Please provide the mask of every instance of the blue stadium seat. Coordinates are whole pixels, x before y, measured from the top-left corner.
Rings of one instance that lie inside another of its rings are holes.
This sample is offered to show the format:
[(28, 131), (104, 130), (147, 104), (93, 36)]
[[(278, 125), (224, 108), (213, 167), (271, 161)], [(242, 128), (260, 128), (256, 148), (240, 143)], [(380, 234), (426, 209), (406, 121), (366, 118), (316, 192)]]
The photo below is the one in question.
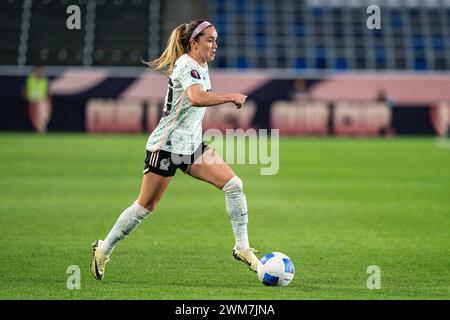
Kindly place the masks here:
[(222, 35), (226, 35), (227, 31), (226, 26), (227, 26), (226, 22), (223, 18), (219, 17), (213, 20), (215, 21), (213, 22), (218, 34), (219, 35), (224, 36)]
[(243, 0), (235, 0), (234, 3), (234, 8), (235, 12), (239, 15), (244, 15), (246, 14), (245, 7), (245, 1)]
[(413, 35), (411, 39), (411, 44), (414, 49), (421, 49), (425, 46), (424, 45), (423, 37), (420, 35), (415, 34), (417, 35)]
[(320, 69), (326, 69), (327, 67), (327, 60), (324, 58), (316, 58), (315, 61), (315, 68)]
[(261, 23), (266, 21), (266, 11), (265, 7), (263, 3), (260, 3), (255, 7), (254, 14), (255, 21), (258, 23)]
[(245, 69), (249, 67), (248, 61), (246, 57), (242, 56), (238, 56), (236, 59), (234, 67), (240, 69)]
[(340, 70), (348, 69), (347, 68), (347, 59), (343, 57), (338, 57), (335, 62), (334, 68)]
[(315, 56), (318, 58), (325, 58), (326, 56), (326, 51), (324, 47), (323, 47), (320, 46), (315, 48)]
[(299, 57), (300, 58), (296, 58), (295, 61), (294, 68), (299, 69), (306, 69), (308, 67), (307, 62), (305, 58)]
[(295, 36), (299, 38), (303, 38), (305, 35), (305, 27), (303, 23), (295, 23), (294, 26), (294, 32)]
[(324, 14), (324, 8), (320, 6), (316, 6), (312, 7), (310, 11), (311, 11), (312, 15), (316, 18), (322, 18)]
[(401, 15), (399, 13), (395, 12), (396, 13), (391, 13), (390, 20), (390, 24), (392, 28), (401, 28), (403, 25), (403, 23)]
[(442, 36), (437, 35), (433, 35), (431, 39), (432, 42), (432, 46), (435, 52), (442, 52), (444, 49), (444, 40)]
[(424, 70), (428, 69), (427, 63), (425, 59), (426, 58), (415, 58), (414, 61), (414, 69), (417, 70)]
[(375, 60), (375, 68), (378, 69), (385, 69), (386, 67), (386, 59), (383, 57), (376, 57)]
[(382, 47), (376, 47), (375, 50), (375, 55), (376, 59), (384, 59), (385, 57), (385, 49)]
[(255, 37), (255, 44), (258, 49), (262, 49), (266, 47), (266, 36), (264, 34), (260, 34)]

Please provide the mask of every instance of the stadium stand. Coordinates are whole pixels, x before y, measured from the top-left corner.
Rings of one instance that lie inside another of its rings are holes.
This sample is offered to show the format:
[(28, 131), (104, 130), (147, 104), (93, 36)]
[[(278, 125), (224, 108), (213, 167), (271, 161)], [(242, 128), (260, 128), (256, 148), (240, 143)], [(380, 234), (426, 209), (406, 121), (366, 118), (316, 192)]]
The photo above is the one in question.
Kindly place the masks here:
[(0, 11), (0, 37), (2, 40), (2, 48), (0, 51), (0, 58), (1, 64), (8, 65), (14, 65), (18, 63), (18, 51), (20, 44), (21, 26), (20, 22), (22, 19), (23, 5), (23, 1), (3, 1), (1, 10)]
[(95, 17), (94, 65), (136, 65), (140, 57), (147, 57), (148, 46), (149, 1), (138, 0), (130, 1), (97, 1)]
[[(66, 26), (66, 20), (68, 16), (65, 12), (70, 2), (66, 1), (55, 1), (46, 0), (42, 1), (32, 1), (29, 33), (26, 54), (26, 62), (30, 65), (44, 64), (49, 65), (83, 65), (83, 53), (85, 33), (69, 30)], [(81, 17), (85, 16), (86, 9), (85, 6), (80, 6), (81, 12)], [(86, 24), (82, 24), (82, 30)]]
[[(192, 12), (204, 11), (204, 16), (215, 24), (218, 29), (221, 52), (213, 66), (219, 68), (238, 68), (328, 69), (341, 70), (355, 69), (396, 70), (447, 70), (450, 66), (450, 0), (404, 1), (400, 0), (370, 1), (343, 0), (337, 1), (313, 0), (213, 0), (209, 1), (113, 0), (81, 0), (77, 1), (59, 0), (4, 0), (0, 13), (0, 30), (3, 42), (1, 54), (1, 65), (32, 65), (137, 66), (141, 57), (148, 60), (156, 57), (163, 49), (171, 29), (180, 23), (194, 18)], [(65, 23), (68, 16), (65, 11), (69, 4), (78, 4), (82, 12), (82, 29), (77, 31), (66, 29)], [(369, 16), (365, 9), (373, 2), (380, 3), (382, 14), (380, 30), (371, 30), (366, 27), (366, 21)]]

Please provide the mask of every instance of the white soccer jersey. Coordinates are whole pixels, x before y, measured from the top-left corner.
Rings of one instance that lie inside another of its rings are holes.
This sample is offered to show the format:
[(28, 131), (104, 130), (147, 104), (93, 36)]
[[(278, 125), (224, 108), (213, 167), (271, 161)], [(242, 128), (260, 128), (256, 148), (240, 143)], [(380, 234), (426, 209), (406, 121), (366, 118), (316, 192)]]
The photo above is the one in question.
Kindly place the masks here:
[(192, 107), (192, 106), (185, 92), (187, 88), (195, 84), (201, 84), (203, 91), (211, 91), (211, 86), (208, 69), (208, 66), (204, 67), (201, 66), (187, 54), (184, 54), (176, 61), (174, 69), (169, 78), (169, 82), (162, 116), (158, 124), (149, 137), (146, 148), (150, 151), (153, 151), (161, 149), (166, 151), (185, 155), (194, 153), (197, 148), (202, 142), (202, 122), (206, 109), (205, 107)]

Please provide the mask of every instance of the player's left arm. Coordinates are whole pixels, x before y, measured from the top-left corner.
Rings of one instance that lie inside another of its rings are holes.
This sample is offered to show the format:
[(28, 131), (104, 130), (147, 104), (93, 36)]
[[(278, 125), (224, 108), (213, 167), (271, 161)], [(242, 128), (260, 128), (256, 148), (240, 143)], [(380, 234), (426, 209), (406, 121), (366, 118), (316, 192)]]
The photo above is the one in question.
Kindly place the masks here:
[(195, 84), (190, 86), (186, 89), (186, 93), (190, 102), (192, 106), (197, 107), (207, 107), (221, 104), (231, 102), (235, 104), (239, 109), (243, 104), (248, 96), (238, 93), (221, 93), (207, 92), (202, 90), (202, 84)]

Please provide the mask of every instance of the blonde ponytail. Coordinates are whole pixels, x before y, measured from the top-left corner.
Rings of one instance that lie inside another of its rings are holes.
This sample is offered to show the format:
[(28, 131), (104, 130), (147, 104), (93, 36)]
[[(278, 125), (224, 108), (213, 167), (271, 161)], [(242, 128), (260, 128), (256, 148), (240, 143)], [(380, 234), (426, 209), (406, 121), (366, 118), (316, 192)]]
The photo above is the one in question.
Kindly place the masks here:
[[(150, 62), (146, 62), (141, 59), (143, 63), (148, 65), (151, 68), (156, 71), (160, 71), (167, 76), (171, 75), (173, 71), (176, 60), (191, 49), (189, 43), (191, 36), (197, 27), (204, 21), (202, 20), (194, 20), (187, 24), (182, 24), (177, 27), (173, 30), (169, 39), (165, 50), (160, 57)], [(195, 34), (193, 38), (195, 41), (199, 41), (199, 38), (202, 34), (202, 32)]]
[(189, 25), (187, 24), (182, 24), (173, 30), (169, 39), (165, 50), (160, 57), (150, 62), (143, 62), (151, 68), (156, 71), (160, 71), (168, 77), (173, 71), (176, 60), (185, 53), (187, 52), (188, 48), (188, 40), (187, 36), (186, 31)]

